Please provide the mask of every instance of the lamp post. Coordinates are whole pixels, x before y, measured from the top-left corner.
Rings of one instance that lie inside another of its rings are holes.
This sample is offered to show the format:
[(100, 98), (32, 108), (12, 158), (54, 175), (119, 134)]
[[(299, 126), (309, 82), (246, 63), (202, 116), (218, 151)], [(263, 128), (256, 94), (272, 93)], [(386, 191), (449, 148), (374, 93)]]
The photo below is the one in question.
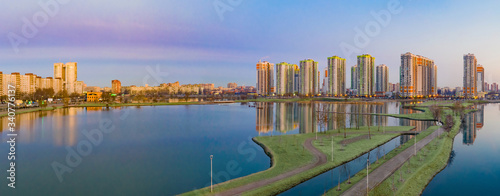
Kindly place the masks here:
[(210, 155), (211, 165), (211, 194), (213, 191), (213, 172), (212, 167), (213, 169), (212, 165), (213, 155)]
[(368, 196), (369, 194), (369, 157), (367, 160), (367, 185), (366, 189), (367, 191), (366, 190), (367, 194), (366, 195)]

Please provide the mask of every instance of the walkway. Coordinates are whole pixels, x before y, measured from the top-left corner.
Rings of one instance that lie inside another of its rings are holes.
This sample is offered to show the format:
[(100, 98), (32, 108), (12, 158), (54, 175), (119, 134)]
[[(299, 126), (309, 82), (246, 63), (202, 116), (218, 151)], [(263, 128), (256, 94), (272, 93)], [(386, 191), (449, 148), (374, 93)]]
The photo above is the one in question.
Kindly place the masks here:
[(240, 195), (245, 192), (268, 185), (275, 182), (285, 179), (306, 171), (326, 163), (327, 161), (327, 156), (318, 150), (313, 146), (312, 141), (316, 138), (310, 138), (305, 141), (304, 145), (305, 149), (311, 152), (315, 158), (315, 162), (307, 165), (288, 172), (282, 174), (272, 178), (259, 181), (255, 182), (239, 187), (232, 189), (216, 194), (217, 195), (225, 196)]
[[(380, 184), (389, 177), (398, 169), (409, 159), (413, 156), (415, 152), (415, 148), (413, 146), (408, 148), (391, 159), (373, 171), (369, 175), (369, 189), (371, 190)], [(366, 195), (367, 183), (367, 178), (365, 177), (360, 181), (345, 192), (341, 195), (349, 196), (354, 195), (352, 196)], [(424, 147), (441, 134), (445, 133), (444, 129), (441, 128), (436, 131), (423, 139), (417, 142), (417, 152)]]

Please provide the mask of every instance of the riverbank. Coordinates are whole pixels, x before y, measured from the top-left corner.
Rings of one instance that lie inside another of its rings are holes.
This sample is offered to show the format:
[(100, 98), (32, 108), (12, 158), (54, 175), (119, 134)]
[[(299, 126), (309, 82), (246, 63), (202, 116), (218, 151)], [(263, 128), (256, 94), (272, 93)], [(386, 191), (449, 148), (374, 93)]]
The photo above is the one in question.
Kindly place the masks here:
[[(316, 140), (316, 133), (311, 133), (305, 134), (257, 137), (253, 139), (263, 147), (272, 160), (272, 166), (267, 170), (247, 176), (216, 185), (212, 194), (223, 195), (232, 195), (236, 194), (251, 195), (273, 195), (285, 191), (302, 182), (344, 163), (352, 160), (404, 133), (414, 129), (414, 127), (384, 127), (386, 132), (380, 131), (376, 131), (375, 127), (371, 127), (371, 131), (366, 127), (360, 127), (360, 129), (346, 129), (347, 138), (337, 130), (320, 133), (317, 134), (318, 140)], [(357, 141), (345, 146), (341, 144), (342, 141), (351, 139), (366, 135), (370, 132), (372, 135), (372, 140), (366, 139)], [(184, 195), (211, 195), (209, 187), (185, 193)], [(319, 165), (317, 161), (322, 159), (321, 156), (314, 156), (311, 147), (318, 150), (328, 161)], [(334, 136), (335, 159), (331, 163), (331, 137)]]
[[(32, 109), (28, 109), (16, 110), (15, 113), (16, 115), (21, 114), (33, 112), (46, 111), (50, 111), (58, 109), (63, 108), (63, 106), (58, 106), (54, 107), (38, 108)], [(4, 117), (8, 116), (8, 111), (3, 111), (5, 112), (0, 112), (0, 117)]]
[[(338, 185), (334, 188), (329, 190), (325, 195), (340, 195), (349, 190), (358, 183), (366, 182), (366, 170), (362, 170), (350, 178), (350, 182), (341, 183), (340, 188), (340, 192)], [(374, 163), (370, 165), (369, 173), (372, 174), (372, 172), (376, 170), (387, 162), (389, 161), (411, 147), (413, 147), (413, 141), (416, 139), (412, 139), (412, 140), (399, 146), (392, 151), (386, 154), (383, 158), (379, 159), (379, 161)], [(424, 131), (421, 132), (416, 136), (417, 142), (423, 141), (422, 140), (432, 134), (439, 127), (435, 126), (433, 126)]]
[[(378, 186), (370, 192), (370, 195), (420, 195), (428, 184), (429, 184), (434, 177), (447, 166), (449, 157), (453, 147), (453, 142), (455, 137), (459, 132), (461, 121), (460, 116), (454, 116), (454, 124), (450, 132), (440, 139), (441, 138), (436, 138), (433, 142), (424, 149), (418, 152), (417, 156), (412, 157), (410, 164), (405, 167), (400, 168), (399, 172), (395, 172), (392, 176), (388, 178)], [(410, 171), (412, 172), (405, 172)]]
[[(450, 103), (441, 103), (444, 107), (448, 107), (451, 109), (444, 109), (442, 113), (442, 119), (446, 119), (446, 116), (452, 115), (453, 119), (453, 125), (446, 137), (440, 137), (442, 141), (441, 143), (439, 138), (435, 138), (431, 141), (428, 142), (434, 142), (434, 150), (432, 150), (433, 147), (426, 145), (423, 146), (424, 150), (419, 150), (417, 156), (412, 157), (409, 162), (405, 167), (406, 171), (414, 171), (412, 172), (407, 172), (403, 171), (403, 166), (394, 166), (389, 170), (394, 172), (391, 177), (387, 176), (384, 177), (382, 182), (371, 189), (370, 195), (420, 195), (432, 178), (446, 167), (448, 159), (450, 155), (454, 138), (458, 133), (461, 123), (460, 114), (453, 113)], [(339, 195), (345, 193), (342, 191), (336, 191), (337, 187), (329, 191), (327, 195)], [(361, 172), (352, 179), (361, 180), (360, 176), (366, 176), (366, 172)], [(387, 168), (379, 175), (387, 175)], [(470, 109), (464, 111), (465, 114), (475, 111)], [(366, 193), (366, 183), (361, 191), (365, 190), (363, 194), (364, 196)], [(471, 103), (462, 103), (462, 106), (469, 106)], [(398, 154), (400, 153), (392, 152), (389, 154)], [(421, 114), (424, 116), (430, 116), (427, 114)], [(344, 186), (350, 188), (349, 184)], [(430, 113), (428, 110), (423, 113)], [(370, 175), (373, 170), (369, 170)], [(395, 171), (399, 168), (399, 172)], [(436, 105), (434, 102), (432, 105)], [(348, 190), (352, 192), (354, 190)], [(417, 135), (417, 140), (419, 139)]]

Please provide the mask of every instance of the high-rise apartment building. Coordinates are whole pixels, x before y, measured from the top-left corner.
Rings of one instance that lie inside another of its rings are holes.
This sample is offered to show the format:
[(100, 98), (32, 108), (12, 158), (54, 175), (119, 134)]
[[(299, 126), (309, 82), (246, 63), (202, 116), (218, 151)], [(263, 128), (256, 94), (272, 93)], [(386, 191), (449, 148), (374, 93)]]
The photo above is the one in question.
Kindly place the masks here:
[(308, 60), (304, 60), (300, 61), (300, 87), (299, 94), (305, 96), (313, 96), (319, 93), (319, 80), (318, 63), (311, 59), (306, 59)]
[(115, 94), (121, 94), (121, 82), (118, 80), (112, 80), (112, 93)]
[(469, 53), (463, 56), (464, 63), (463, 88), (463, 93), (466, 98), (472, 98), (476, 96), (477, 96), (477, 59), (474, 54)]
[(337, 96), (342, 96), (345, 94), (346, 90), (345, 81), (346, 73), (346, 59), (338, 57), (339, 56), (335, 56), (331, 57), (328, 57), (327, 61), (328, 61), (327, 73), (328, 77), (327, 84), (327, 93), (328, 95)]
[(75, 93), (83, 93), (83, 82), (79, 81), (77, 81), (77, 63), (75, 62), (70, 62), (65, 64), (61, 63), (55, 63), (54, 66), (54, 77), (52, 78), (61, 78), (62, 84), (62, 88), (63, 90), (67, 90), (68, 94)]
[(374, 76), (374, 68), (375, 58), (368, 54), (364, 54), (357, 57), (357, 84), (357, 95), (360, 96), (370, 96), (374, 95), (374, 81), (375, 83)]
[(266, 61), (262, 62), (263, 61), (259, 61), (256, 66), (257, 78), (257, 86), (256, 84), (257, 90), (257, 94), (262, 95), (272, 95), (275, 93), (274, 80), (274, 64), (270, 63)]
[(477, 77), (476, 75), (477, 80), (476, 82), (477, 86), (476, 88), (478, 93), (481, 93), (486, 92), (485, 85), (485, 78), (484, 67), (482, 65), (478, 65), (477, 68)]
[(386, 65), (382, 64), (376, 67), (376, 90), (375, 88), (376, 93), (384, 94), (389, 91), (389, 73), (388, 68)]
[(293, 95), (294, 93), (294, 87), (295, 65), (284, 62), (283, 62), (276, 64), (276, 94), (281, 96), (288, 95)]
[(357, 89), (358, 85), (358, 76), (359, 78), (358, 74), (357, 65), (355, 65), (351, 67), (351, 88), (352, 90)]
[(409, 52), (401, 55), (400, 80), (400, 88), (399, 92), (402, 97), (420, 97), (433, 96), (437, 95), (437, 67), (431, 59), (418, 55), (413, 54)]

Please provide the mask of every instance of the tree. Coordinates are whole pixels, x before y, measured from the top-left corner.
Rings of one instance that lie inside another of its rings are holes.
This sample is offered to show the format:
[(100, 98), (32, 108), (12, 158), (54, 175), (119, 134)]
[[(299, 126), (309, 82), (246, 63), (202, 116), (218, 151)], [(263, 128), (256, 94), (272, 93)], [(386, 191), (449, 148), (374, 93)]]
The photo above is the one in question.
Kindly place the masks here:
[(441, 117), (442, 111), (442, 110), (439, 106), (435, 105), (434, 105), (430, 107), (430, 110), (432, 114), (434, 119), (439, 121)]
[(56, 98), (60, 98), (60, 99), (64, 98), (68, 98), (69, 96), (68, 92), (65, 88), (64, 90), (58, 92), (55, 96)]

